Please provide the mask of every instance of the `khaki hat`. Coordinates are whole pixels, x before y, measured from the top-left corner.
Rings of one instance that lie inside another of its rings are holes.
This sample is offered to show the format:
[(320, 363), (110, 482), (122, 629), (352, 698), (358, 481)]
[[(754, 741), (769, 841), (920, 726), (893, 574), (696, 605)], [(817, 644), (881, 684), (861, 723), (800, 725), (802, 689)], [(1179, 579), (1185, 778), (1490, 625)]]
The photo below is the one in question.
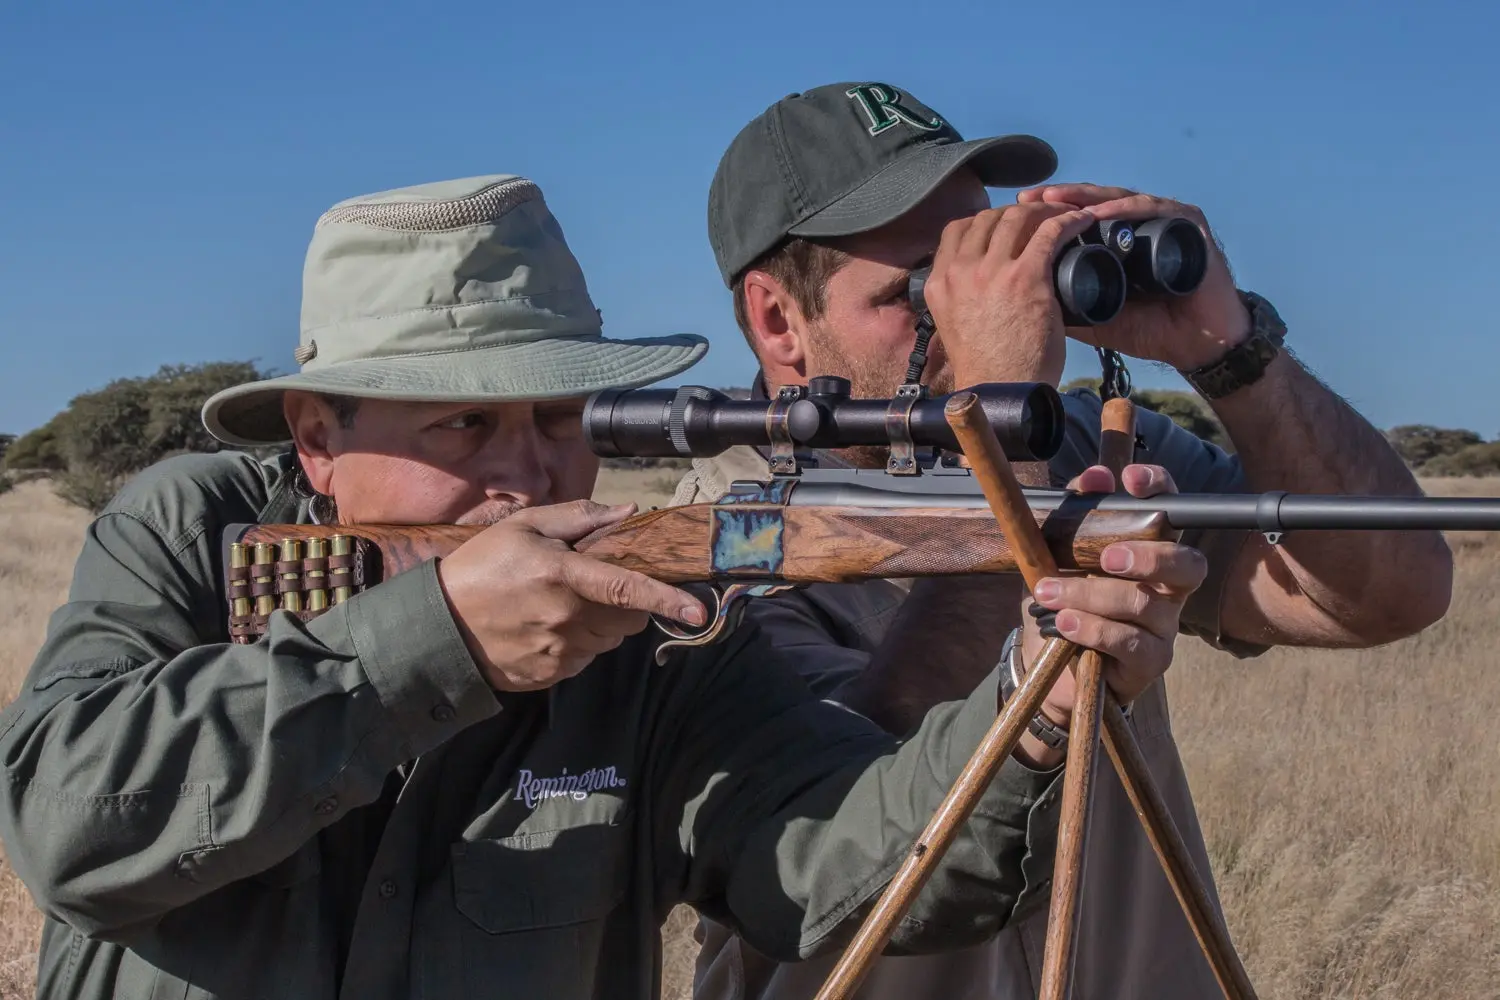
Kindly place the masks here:
[(291, 389), (366, 398), (423, 401), (518, 401), (586, 395), (600, 389), (639, 387), (679, 373), (702, 359), (708, 348), (706, 339), (689, 333), (622, 341), (603, 338), (601, 316), (590, 298), (581, 269), (535, 182), (515, 175), (491, 175), (401, 188), (346, 200), (326, 211), (316, 224), (305, 262), (297, 373), (241, 385), (217, 393), (205, 403), (201, 418), (214, 437), (237, 446), (287, 442), (291, 436), (282, 414), (282, 393)]

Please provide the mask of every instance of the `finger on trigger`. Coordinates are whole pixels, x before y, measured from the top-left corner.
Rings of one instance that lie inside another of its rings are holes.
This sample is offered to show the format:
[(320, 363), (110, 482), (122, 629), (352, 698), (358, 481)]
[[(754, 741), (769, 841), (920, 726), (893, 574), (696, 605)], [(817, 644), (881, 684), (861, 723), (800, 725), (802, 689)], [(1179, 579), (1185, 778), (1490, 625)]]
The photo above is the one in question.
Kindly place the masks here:
[(583, 619), (590, 630), (601, 635), (621, 636), (634, 634), (644, 629), (650, 622), (649, 614), (639, 610), (622, 608), (587, 600), (584, 606)]
[(563, 562), (565, 583), (582, 598), (609, 606), (647, 612), (695, 625), (705, 624), (707, 617), (706, 610), (700, 602), (685, 592), (637, 572), (608, 564), (577, 553), (568, 553)]

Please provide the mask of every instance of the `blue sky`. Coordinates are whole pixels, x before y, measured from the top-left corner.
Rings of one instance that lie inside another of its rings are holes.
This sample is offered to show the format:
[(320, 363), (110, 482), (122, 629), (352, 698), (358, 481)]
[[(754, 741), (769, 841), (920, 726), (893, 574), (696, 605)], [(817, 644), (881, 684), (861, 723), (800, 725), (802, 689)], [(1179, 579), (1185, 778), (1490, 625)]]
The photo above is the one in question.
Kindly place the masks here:
[[(1425, 421), (1500, 436), (1500, 214), (1499, 5), (1481, 2), (1236, 4), (1172, 2), (973, 3), (539, 4), (295, 4), (6, 4), (0, 14), (0, 431), (22, 432), (42, 423), (77, 393), (169, 363), (248, 358), (287, 370), (297, 338), (301, 263), (313, 222), (328, 205), (352, 195), (444, 178), (513, 171), (538, 180), (582, 264), (613, 336), (693, 330), (711, 337), (710, 356), (683, 378), (712, 385), (745, 384), (752, 370), (705, 235), (706, 190), (721, 151), (743, 124), (783, 94), (849, 78), (883, 80), (912, 91), (971, 137), (1007, 132), (1037, 133), (1060, 151), (1059, 178), (1120, 184), (1201, 204), (1226, 246), (1240, 283), (1270, 297), (1288, 320), (1299, 357), (1379, 426)], [(1182, 387), (1175, 375), (1135, 364), (1137, 385)], [(1092, 374), (1093, 352), (1074, 344), (1067, 375)]]

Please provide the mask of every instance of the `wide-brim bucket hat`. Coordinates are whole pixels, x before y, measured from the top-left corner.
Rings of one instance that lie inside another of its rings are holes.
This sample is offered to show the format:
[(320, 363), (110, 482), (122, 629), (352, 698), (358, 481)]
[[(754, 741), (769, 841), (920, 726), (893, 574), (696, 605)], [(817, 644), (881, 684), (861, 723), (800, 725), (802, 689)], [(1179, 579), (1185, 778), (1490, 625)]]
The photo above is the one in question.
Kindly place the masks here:
[(588, 294), (584, 276), (537, 184), (522, 176), (499, 174), (419, 185), (353, 198), (333, 206), (317, 221), (305, 262), (297, 372), (224, 389), (205, 402), (201, 418), (214, 437), (239, 447), (276, 444), (292, 438), (281, 409), (283, 393), (290, 389), (361, 398), (420, 401), (499, 402), (583, 396), (601, 389), (640, 387), (680, 373), (700, 360), (708, 350), (706, 338), (688, 333), (623, 340), (603, 337), (601, 315)]

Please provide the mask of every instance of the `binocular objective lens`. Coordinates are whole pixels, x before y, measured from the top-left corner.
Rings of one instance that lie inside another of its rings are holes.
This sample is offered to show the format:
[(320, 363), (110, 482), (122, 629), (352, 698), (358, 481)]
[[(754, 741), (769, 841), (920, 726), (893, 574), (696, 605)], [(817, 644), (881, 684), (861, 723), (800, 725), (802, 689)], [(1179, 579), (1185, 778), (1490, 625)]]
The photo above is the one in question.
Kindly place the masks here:
[(1074, 273), (1071, 287), (1073, 302), (1078, 311), (1087, 314), (1094, 312), (1099, 300), (1102, 289), (1102, 284), (1097, 270), (1093, 267), (1085, 266), (1077, 269)]
[(1175, 285), (1183, 265), (1183, 255), (1181, 243), (1174, 237), (1169, 237), (1163, 240), (1156, 254), (1155, 265), (1158, 280), (1167, 285)]

